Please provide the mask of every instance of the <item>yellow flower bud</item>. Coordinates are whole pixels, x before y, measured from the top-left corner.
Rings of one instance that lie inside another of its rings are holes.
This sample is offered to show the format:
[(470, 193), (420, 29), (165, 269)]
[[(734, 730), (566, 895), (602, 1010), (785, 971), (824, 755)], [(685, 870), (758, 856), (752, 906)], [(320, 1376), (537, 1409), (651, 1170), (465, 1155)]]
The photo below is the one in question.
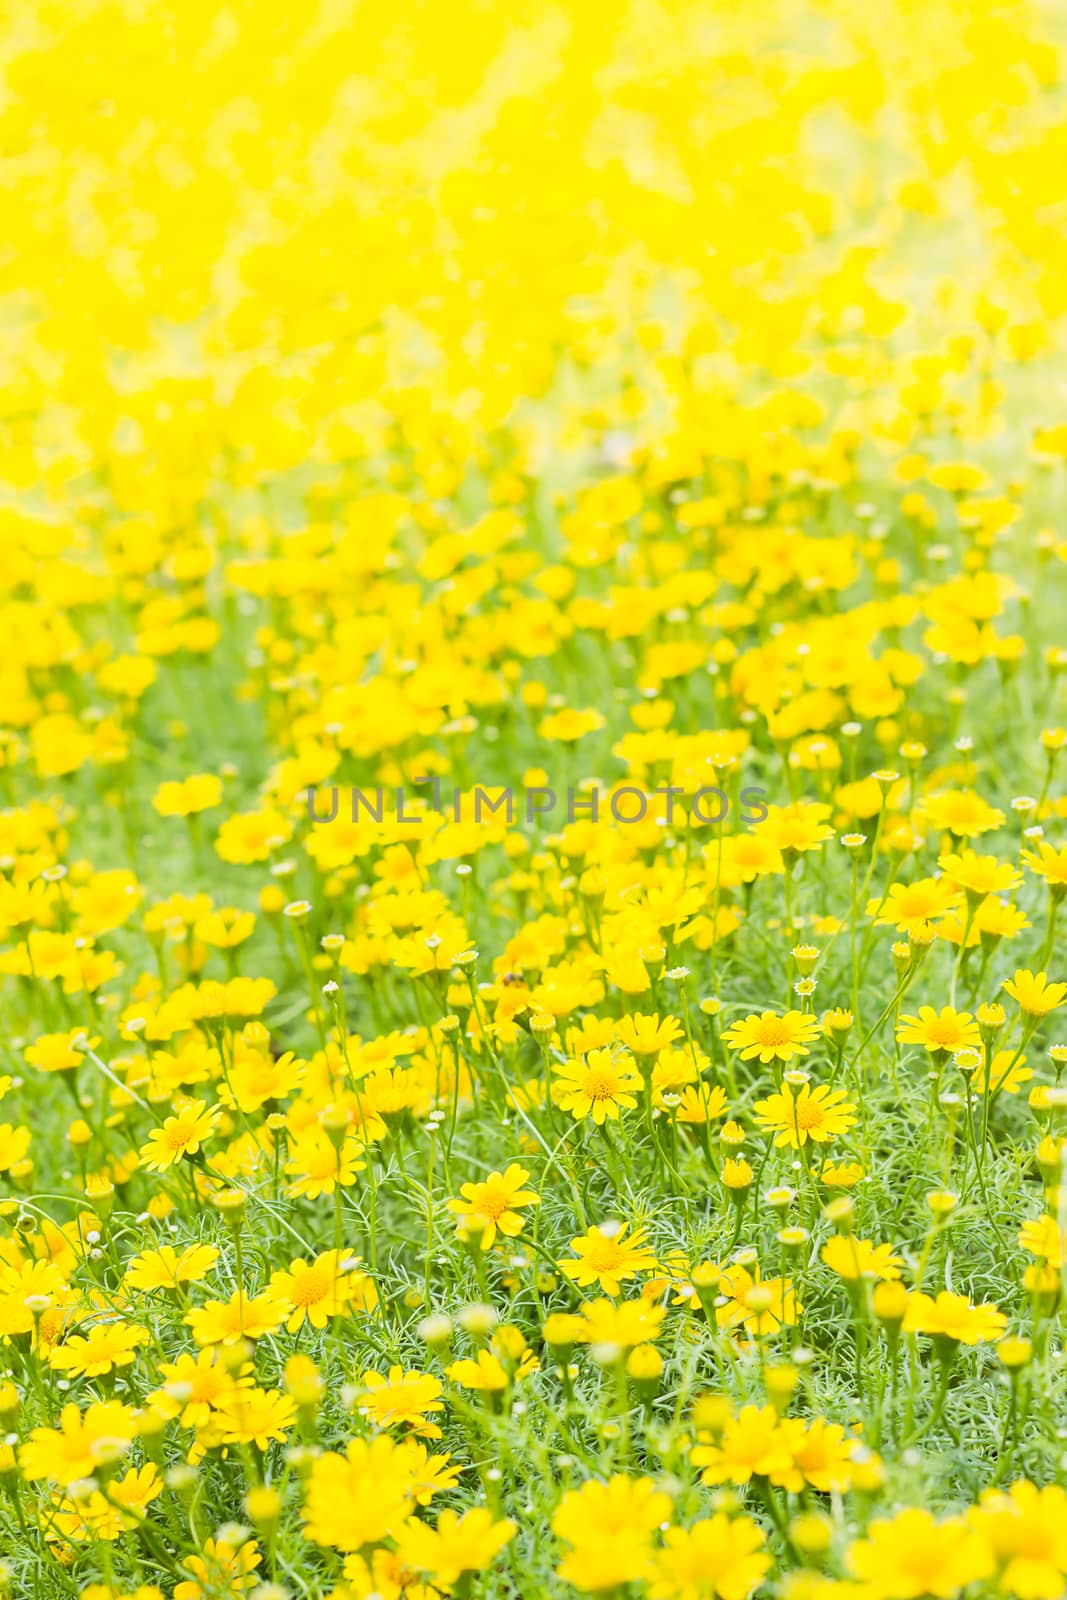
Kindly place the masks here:
[(790, 1538), (795, 1547), (807, 1556), (816, 1556), (825, 1553), (832, 1542), (833, 1528), (829, 1518), (819, 1512), (813, 1512), (796, 1516), (789, 1525)]

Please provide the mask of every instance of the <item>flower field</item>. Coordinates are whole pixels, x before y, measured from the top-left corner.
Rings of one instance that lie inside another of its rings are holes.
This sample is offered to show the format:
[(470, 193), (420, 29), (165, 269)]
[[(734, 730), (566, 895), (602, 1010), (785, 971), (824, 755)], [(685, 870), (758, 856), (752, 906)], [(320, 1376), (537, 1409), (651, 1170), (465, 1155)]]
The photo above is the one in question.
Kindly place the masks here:
[(47, 0), (6, 9), (0, 45), (0, 165), (8, 218), (0, 276), (0, 1597), (50, 1600), (1057, 1600), (1067, 1592), (1067, 205), (1067, 10), (1026, 0), (624, 0), (617, 5), (421, 4)]

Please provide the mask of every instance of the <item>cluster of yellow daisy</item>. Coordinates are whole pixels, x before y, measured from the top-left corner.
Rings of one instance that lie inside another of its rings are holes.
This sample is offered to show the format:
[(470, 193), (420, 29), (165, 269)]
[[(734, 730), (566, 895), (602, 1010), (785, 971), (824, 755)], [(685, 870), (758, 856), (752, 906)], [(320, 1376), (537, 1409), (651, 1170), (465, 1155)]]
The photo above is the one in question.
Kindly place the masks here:
[(1067, 1258), (1067, 655), (1064, 150), (1067, 26), (1039, 0), (626, 0), (620, 5), (354, 7), (78, 0), (12, 12), (0, 44), (0, 126), (11, 223), (0, 263), (4, 388), (0, 446), (0, 1595), (19, 1600), (569, 1600), (1067, 1600), (1063, 1419)]

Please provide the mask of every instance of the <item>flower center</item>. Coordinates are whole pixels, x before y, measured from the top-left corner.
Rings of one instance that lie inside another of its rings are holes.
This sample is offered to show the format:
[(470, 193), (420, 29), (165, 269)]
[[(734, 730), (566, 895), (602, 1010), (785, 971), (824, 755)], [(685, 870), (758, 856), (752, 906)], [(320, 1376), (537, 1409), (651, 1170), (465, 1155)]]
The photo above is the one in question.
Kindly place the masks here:
[(771, 1018), (761, 1022), (757, 1031), (757, 1038), (761, 1044), (775, 1047), (790, 1043), (790, 1030), (783, 1018)]

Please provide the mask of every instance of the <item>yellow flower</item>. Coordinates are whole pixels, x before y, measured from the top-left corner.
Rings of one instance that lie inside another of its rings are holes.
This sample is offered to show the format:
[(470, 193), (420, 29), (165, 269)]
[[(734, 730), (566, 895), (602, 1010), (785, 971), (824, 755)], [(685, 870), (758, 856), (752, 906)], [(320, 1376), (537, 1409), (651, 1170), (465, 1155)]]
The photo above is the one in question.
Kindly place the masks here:
[(357, 1263), (343, 1251), (329, 1250), (316, 1257), (310, 1264), (301, 1259), (293, 1259), (288, 1270), (279, 1269), (271, 1274), (270, 1291), (279, 1301), (286, 1302), (292, 1307), (286, 1323), (289, 1333), (297, 1332), (307, 1321), (315, 1329), (324, 1329), (331, 1318), (339, 1314), (348, 1302), (353, 1286), (351, 1268)]
[(980, 1048), (981, 1040), (978, 1025), (967, 1012), (958, 1012), (950, 1006), (943, 1007), (939, 1014), (932, 1006), (922, 1006), (917, 1016), (901, 1016), (896, 1037), (903, 1043), (921, 1044), (932, 1054), (942, 1056), (968, 1048)]
[(640, 1060), (653, 1060), (682, 1036), (682, 1028), (674, 1017), (662, 1018), (655, 1014), (649, 1015), (635, 1013), (623, 1017), (616, 1026), (616, 1037)]
[(344, 1561), (345, 1582), (342, 1593), (353, 1596), (353, 1600), (370, 1600), (374, 1596), (380, 1596), (382, 1600), (438, 1600), (439, 1591), (428, 1584), (421, 1583), (418, 1576), (404, 1561), (399, 1551), (378, 1547), (366, 1558), (357, 1554), (349, 1554)]
[(1021, 859), (1035, 874), (1045, 879), (1050, 888), (1062, 889), (1067, 888), (1067, 845), (1057, 848), (1045, 840), (1038, 840), (1036, 851), (1023, 849)]
[(1003, 989), (1015, 999), (1026, 1016), (1037, 1019), (1044, 1017), (1063, 1004), (1067, 996), (1067, 982), (1049, 983), (1045, 971), (1035, 974), (1028, 970), (1021, 969), (1016, 971), (1012, 979), (1004, 980)]
[(442, 1383), (433, 1374), (414, 1371), (405, 1372), (401, 1366), (393, 1365), (385, 1377), (373, 1370), (364, 1371), (361, 1381), (361, 1391), (355, 1402), (355, 1408), (361, 1416), (369, 1417), (377, 1427), (405, 1426), (416, 1437), (441, 1438), (441, 1429), (428, 1420), (429, 1415), (443, 1410), (443, 1404), (439, 1398), (443, 1391)]
[(851, 1543), (845, 1560), (849, 1570), (879, 1600), (918, 1600), (922, 1596), (932, 1596), (939, 1600), (949, 1600), (966, 1586), (989, 1575), (993, 1564), (986, 1545), (960, 1517), (939, 1522), (925, 1509), (909, 1508), (892, 1518), (873, 1521), (865, 1538)]
[(699, 1086), (689, 1085), (683, 1088), (674, 1114), (676, 1122), (688, 1124), (704, 1124), (721, 1116), (727, 1111), (729, 1104), (725, 1090), (720, 1085), (712, 1085), (702, 1082)]
[(999, 827), (1004, 821), (1004, 813), (991, 806), (972, 790), (947, 790), (924, 800), (923, 807), (927, 820), (933, 828), (947, 831), (960, 838), (972, 838)]
[(980, 855), (970, 849), (957, 853), (939, 855), (938, 865), (947, 880), (973, 897), (983, 897), (987, 895), (1008, 895), (1022, 882), (1021, 875), (1010, 863), (1002, 863), (994, 856)]
[[(164, 1485), (153, 1463), (137, 1468), (132, 1468), (121, 1477), (109, 1481), (106, 1494), (95, 1490), (86, 1497), (80, 1493), (77, 1500), (67, 1498), (55, 1500), (55, 1529), (67, 1538), (74, 1540), (101, 1540), (114, 1541), (137, 1528), (147, 1508), (163, 1491)], [(107, 1589), (98, 1600), (112, 1600)], [(147, 1600), (157, 1600), (151, 1594)]]
[(592, 1049), (585, 1057), (570, 1061), (553, 1068), (553, 1097), (561, 1109), (568, 1112), (577, 1120), (590, 1116), (599, 1127), (606, 1119), (617, 1120), (621, 1109), (633, 1109), (637, 1103), (636, 1097), (642, 1087), (642, 1080), (627, 1058), (614, 1058), (610, 1049)]
[(838, 1163), (824, 1162), (818, 1174), (819, 1181), (829, 1188), (844, 1189), (852, 1188), (864, 1178), (865, 1170), (859, 1162), (844, 1162)]
[(783, 1016), (769, 1010), (758, 1014), (752, 1014), (723, 1031), (723, 1040), (732, 1049), (739, 1052), (743, 1060), (757, 1059), (764, 1065), (776, 1060), (787, 1062), (795, 1056), (808, 1055), (808, 1046), (817, 1040), (819, 1033), (818, 1019), (796, 1011), (788, 1011)]
[(1038, 1218), (1024, 1221), (1017, 1240), (1021, 1248), (1055, 1266), (1067, 1265), (1067, 1236), (1055, 1217), (1046, 1214)]
[(591, 708), (583, 710), (567, 708), (544, 718), (538, 726), (539, 736), (549, 741), (574, 742), (591, 732), (597, 731), (605, 725), (605, 719), (601, 713)]
[(825, 1242), (821, 1252), (821, 1260), (845, 1281), (857, 1281), (864, 1277), (889, 1282), (898, 1279), (904, 1261), (894, 1253), (892, 1245), (876, 1245), (871, 1241), (849, 1235), (835, 1234)]
[(253, 1386), (233, 1388), (220, 1399), (214, 1418), (223, 1442), (234, 1444), (253, 1443), (263, 1452), (272, 1440), (283, 1441), (294, 1419), (296, 1408), (294, 1400), (276, 1390), (267, 1391)]
[(177, 1115), (165, 1119), (161, 1128), (153, 1130), (141, 1150), (142, 1163), (150, 1171), (162, 1172), (187, 1155), (195, 1155), (204, 1141), (211, 1137), (215, 1129), (219, 1114), (217, 1109), (208, 1109), (204, 1100), (190, 1100)]
[(368, 1440), (354, 1439), (347, 1444), (344, 1454), (329, 1451), (318, 1456), (311, 1465), (304, 1501), (305, 1530), (310, 1541), (345, 1551), (356, 1551), (400, 1533), (414, 1508), (421, 1460), (408, 1441), (397, 1443), (386, 1433)]
[(32, 1140), (30, 1128), (22, 1126), (16, 1127), (10, 1123), (0, 1123), (0, 1173), (13, 1171), (17, 1174), (31, 1170), (32, 1162), (26, 1159)]
[(216, 1246), (204, 1244), (190, 1244), (180, 1251), (169, 1245), (146, 1251), (130, 1260), (125, 1273), (125, 1282), (129, 1287), (147, 1291), (158, 1288), (173, 1289), (183, 1283), (201, 1281), (216, 1263), (220, 1253)]
[(515, 1534), (518, 1525), (510, 1519), (495, 1520), (491, 1511), (484, 1507), (474, 1507), (461, 1515), (453, 1510), (443, 1510), (434, 1529), (418, 1519), (410, 1520), (398, 1536), (398, 1552), (408, 1566), (429, 1576), (434, 1583), (451, 1590), (465, 1573), (484, 1571)]
[(222, 783), (218, 777), (210, 774), (197, 774), (180, 781), (171, 781), (160, 784), (153, 797), (153, 807), (162, 816), (188, 816), (198, 814), (220, 804), (222, 796)]
[(0, 929), (23, 931), (31, 927), (41, 928), (50, 926), (53, 919), (52, 907), (55, 899), (54, 885), (38, 881), (27, 883), (12, 882), (3, 877), (0, 881)]
[(867, 914), (874, 916), (876, 925), (893, 927), (900, 932), (910, 932), (922, 928), (928, 923), (937, 923), (961, 903), (960, 891), (948, 880), (935, 878), (926, 878), (909, 885), (892, 884), (884, 901), (872, 899), (867, 906)]
[(225, 1359), (218, 1348), (201, 1349), (196, 1356), (183, 1352), (172, 1362), (161, 1362), (158, 1371), (164, 1382), (163, 1387), (148, 1396), (147, 1404), (167, 1419), (178, 1419), (185, 1428), (204, 1428), (210, 1420), (214, 1409), (220, 1406), (233, 1389), (250, 1386), (254, 1381), (252, 1363), (244, 1362), (235, 1366)]
[(49, 1478), (64, 1486), (93, 1476), (97, 1471), (121, 1458), (135, 1436), (137, 1423), (133, 1412), (117, 1401), (91, 1403), (83, 1414), (73, 1402), (62, 1407), (59, 1429), (42, 1426), (34, 1427), (19, 1453), (20, 1467), (27, 1480)]
[(717, 1285), (719, 1296), (724, 1303), (716, 1306), (715, 1316), (718, 1326), (725, 1329), (743, 1328), (751, 1334), (762, 1336), (776, 1332), (781, 1326), (794, 1326), (801, 1308), (791, 1279), (782, 1278), (762, 1279), (758, 1265), (751, 1274), (744, 1265), (735, 1263), (721, 1270)]
[(842, 1492), (851, 1486), (853, 1480), (854, 1458), (861, 1442), (845, 1432), (844, 1427), (817, 1416), (807, 1426), (795, 1449), (792, 1475), (783, 1480), (783, 1485), (798, 1494), (806, 1484), (821, 1493)]
[(228, 818), (220, 825), (214, 848), (221, 859), (230, 864), (249, 865), (266, 861), (288, 842), (292, 834), (292, 825), (282, 813), (271, 808), (240, 814)]
[(76, 888), (71, 894), (71, 903), (81, 934), (93, 936), (114, 930), (127, 921), (139, 905), (142, 893), (134, 874), (124, 869), (95, 873), (87, 883)]
[(813, 851), (833, 835), (833, 829), (829, 822), (831, 807), (821, 802), (799, 801), (783, 807), (769, 806), (766, 820), (759, 825), (759, 833), (780, 851), (795, 856)]
[(977, 1505), (967, 1514), (970, 1527), (992, 1554), (997, 1567), (997, 1586), (1002, 1592), (1022, 1600), (1053, 1600), (1062, 1593), (1067, 1572), (1067, 1492), (1057, 1484), (1040, 1487), (1020, 1478), (1006, 1490), (988, 1489), (983, 1492)]
[(670, 1517), (671, 1501), (648, 1477), (632, 1478), (617, 1473), (605, 1483), (590, 1479), (580, 1488), (565, 1491), (552, 1518), (552, 1531), (570, 1546), (556, 1571), (561, 1579), (584, 1592), (606, 1591), (643, 1580), (651, 1570), (653, 1555), (652, 1539), (658, 1527)]
[(746, 1405), (736, 1417), (727, 1418), (717, 1444), (698, 1443), (691, 1452), (692, 1465), (702, 1468), (701, 1477), (706, 1484), (729, 1482), (739, 1486), (749, 1483), (753, 1477), (767, 1478), (773, 1483), (782, 1481), (793, 1473), (795, 1456), (804, 1436), (804, 1424), (796, 1419), (781, 1419), (773, 1406)]
[(775, 1147), (801, 1148), (810, 1141), (824, 1143), (848, 1131), (855, 1123), (855, 1105), (845, 1100), (845, 1090), (834, 1090), (824, 1085), (813, 1088), (805, 1082), (796, 1093), (788, 1081), (778, 1093), (755, 1103), (754, 1114), (760, 1125), (776, 1131)]
[(448, 1200), (448, 1209), (458, 1216), (457, 1231), (461, 1236), (476, 1238), (482, 1250), (491, 1249), (498, 1231), (508, 1238), (517, 1237), (526, 1224), (520, 1210), (539, 1203), (539, 1195), (524, 1187), (530, 1175), (528, 1171), (513, 1162), (504, 1172), (492, 1172), (484, 1181), (464, 1183), (460, 1190), (460, 1197)]
[(53, 1367), (76, 1376), (94, 1377), (131, 1364), (135, 1358), (137, 1348), (146, 1342), (149, 1336), (147, 1329), (114, 1322), (93, 1324), (86, 1335), (72, 1335), (50, 1352), (49, 1360)]
[(563, 1331), (576, 1342), (625, 1349), (653, 1341), (657, 1336), (666, 1313), (664, 1307), (643, 1299), (615, 1303), (607, 1299), (584, 1303), (579, 1315), (570, 1320)]
[(580, 1259), (561, 1263), (562, 1272), (581, 1288), (597, 1284), (603, 1293), (614, 1297), (620, 1295), (622, 1283), (643, 1273), (657, 1270), (656, 1257), (647, 1244), (647, 1229), (637, 1229), (628, 1234), (628, 1224), (592, 1225), (586, 1234), (570, 1240), (570, 1248)]
[(303, 1197), (313, 1200), (323, 1195), (332, 1196), (338, 1188), (345, 1189), (353, 1185), (358, 1173), (364, 1170), (364, 1163), (358, 1160), (364, 1146), (348, 1133), (338, 1149), (323, 1128), (313, 1127), (300, 1135), (292, 1144), (290, 1158), (285, 1164), (285, 1172), (292, 1179), (285, 1192), (292, 1198)]
[(182, 1563), (183, 1569), (192, 1575), (191, 1579), (177, 1584), (174, 1590), (174, 1600), (208, 1600), (215, 1595), (241, 1596), (256, 1582), (256, 1569), (261, 1565), (262, 1557), (254, 1540), (243, 1541), (208, 1537), (204, 1542), (202, 1554), (188, 1556)]
[(232, 907), (226, 907), (198, 919), (194, 927), (194, 936), (205, 943), (220, 949), (234, 949), (250, 937), (255, 925), (255, 916), (250, 912), (242, 912)]
[(904, 1327), (906, 1331), (923, 1333), (958, 1343), (972, 1345), (998, 1339), (1007, 1327), (1007, 1318), (995, 1305), (988, 1303), (975, 1306), (964, 1296), (941, 1290), (935, 1299), (919, 1291), (910, 1295)]
[(115, 657), (103, 665), (97, 675), (97, 683), (109, 694), (139, 699), (158, 677), (158, 667), (153, 660), (138, 655), (124, 654)]
[(510, 1381), (507, 1371), (497, 1356), (487, 1349), (480, 1349), (475, 1359), (462, 1359), (452, 1363), (446, 1369), (446, 1374), (451, 1381), (466, 1389), (488, 1393), (504, 1393)]
[(60, 1072), (71, 1071), (81, 1065), (87, 1051), (99, 1044), (99, 1038), (88, 1035), (84, 1029), (74, 1029), (69, 1032), (41, 1035), (32, 1044), (24, 1049), (24, 1055), (30, 1064), (45, 1072)]
[(673, 1527), (665, 1531), (663, 1548), (654, 1559), (647, 1591), (653, 1600), (746, 1600), (770, 1568), (772, 1558), (764, 1551), (767, 1535), (759, 1525), (747, 1516), (730, 1517), (718, 1513), (691, 1525), (688, 1529)]
[(211, 1300), (187, 1312), (184, 1319), (199, 1346), (231, 1345), (258, 1338), (277, 1329), (289, 1317), (289, 1303), (271, 1294), (250, 1297), (242, 1291), (236, 1291), (228, 1301)]
[(1018, 1094), (1021, 1087), (1033, 1078), (1033, 1072), (1016, 1050), (1006, 1049), (995, 1052), (989, 1064), (988, 1075), (984, 1059), (971, 1077), (971, 1085), (975, 1093), (982, 1094), (990, 1087), (995, 1091), (1013, 1095)]

